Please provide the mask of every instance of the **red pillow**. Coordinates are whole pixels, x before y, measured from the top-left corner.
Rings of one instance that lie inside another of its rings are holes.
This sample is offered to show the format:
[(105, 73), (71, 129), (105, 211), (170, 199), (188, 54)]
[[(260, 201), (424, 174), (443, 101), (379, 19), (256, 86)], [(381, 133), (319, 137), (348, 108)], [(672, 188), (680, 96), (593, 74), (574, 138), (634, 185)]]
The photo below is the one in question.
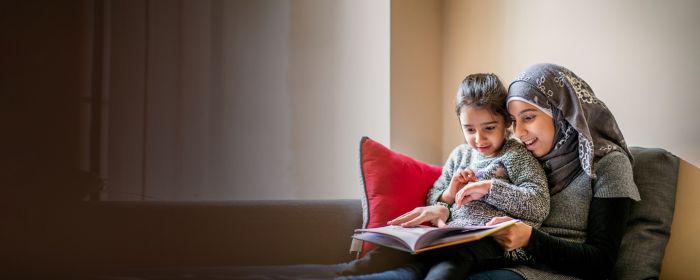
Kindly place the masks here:
[[(387, 222), (417, 207), (425, 205), (427, 192), (442, 173), (442, 167), (421, 162), (406, 155), (393, 151), (379, 143), (367, 137), (362, 137), (360, 144), (360, 168), (364, 194), (362, 198), (363, 202), (363, 228), (371, 228), (385, 226)], [(365, 242), (362, 249), (363, 254), (374, 247), (370, 243)]]

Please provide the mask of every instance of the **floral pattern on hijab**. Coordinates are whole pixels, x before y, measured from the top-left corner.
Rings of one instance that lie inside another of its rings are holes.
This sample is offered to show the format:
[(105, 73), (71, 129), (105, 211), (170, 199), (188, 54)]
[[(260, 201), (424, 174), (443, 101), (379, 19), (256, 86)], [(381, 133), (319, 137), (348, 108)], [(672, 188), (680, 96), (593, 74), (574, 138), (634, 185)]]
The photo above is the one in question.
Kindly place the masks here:
[[(596, 178), (593, 162), (613, 151), (620, 151), (628, 155), (631, 162), (633, 159), (617, 123), (613, 115), (603, 102), (595, 96), (592, 89), (585, 81), (569, 70), (561, 66), (550, 64), (536, 64), (528, 68), (515, 79), (509, 87), (508, 100), (524, 100), (543, 108), (551, 110), (556, 129), (554, 143), (551, 151), (540, 159), (550, 178), (550, 193), (554, 194), (564, 188), (575, 176), (582, 169), (590, 178)], [(572, 129), (576, 131), (577, 137), (572, 137)], [(580, 159), (573, 164), (576, 158)]]

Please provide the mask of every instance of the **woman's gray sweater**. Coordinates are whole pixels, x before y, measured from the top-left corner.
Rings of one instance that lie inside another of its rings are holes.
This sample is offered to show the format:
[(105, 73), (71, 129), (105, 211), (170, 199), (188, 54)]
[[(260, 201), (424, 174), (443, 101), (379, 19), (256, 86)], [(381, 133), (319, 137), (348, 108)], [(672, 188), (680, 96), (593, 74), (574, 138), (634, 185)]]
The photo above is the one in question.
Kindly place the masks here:
[[(596, 203), (591, 203), (593, 199), (618, 198), (629, 198), (636, 201), (641, 200), (636, 185), (633, 180), (632, 166), (628, 157), (620, 152), (611, 152), (594, 163), (597, 178), (593, 180), (583, 172), (575, 179), (565, 189), (551, 197), (550, 213), (539, 230), (547, 238), (561, 239), (561, 246), (567, 246), (566, 241), (580, 244), (585, 242), (588, 235), (594, 235), (589, 231), (588, 224), (590, 218), (598, 219), (594, 217), (589, 217), (589, 213), (598, 213), (592, 208), (602, 204)], [(564, 275), (549, 266), (545, 262), (537, 269), (526, 266), (519, 266), (514, 270), (526, 279), (579, 279), (575, 277)], [(595, 221), (599, 223), (621, 223), (624, 221)], [(582, 266), (584, 270), (588, 265), (584, 262), (570, 265)], [(547, 257), (554, 259), (567, 258), (564, 256), (552, 256)], [(541, 251), (558, 251), (544, 248), (535, 248)], [(611, 218), (619, 216), (608, 213)], [(589, 270), (596, 269), (592, 267), (588, 267)], [(537, 255), (534, 259), (537, 263)]]

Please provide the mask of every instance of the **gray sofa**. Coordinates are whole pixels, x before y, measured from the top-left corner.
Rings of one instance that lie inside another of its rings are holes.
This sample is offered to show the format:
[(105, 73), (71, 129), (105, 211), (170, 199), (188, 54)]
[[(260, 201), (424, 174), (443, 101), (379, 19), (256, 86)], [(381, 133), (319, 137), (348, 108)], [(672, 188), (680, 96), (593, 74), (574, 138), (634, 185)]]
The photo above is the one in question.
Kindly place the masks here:
[[(261, 270), (259, 266), (306, 264), (335, 264), (350, 261), (353, 257), (348, 251), (353, 230), (362, 226), (362, 207), (359, 199), (340, 200), (190, 202), (94, 202), (71, 206), (63, 218), (47, 226), (54, 231), (49, 240), (36, 240), (35, 250), (22, 258), (7, 261), (12, 268), (5, 271), (9, 274), (40, 278), (46, 276), (77, 278), (125, 279), (240, 279), (255, 273), (277, 273), (273, 269)], [(664, 250), (669, 237), (674, 205), (678, 158), (660, 149), (632, 148), (635, 158), (635, 177), (644, 201), (634, 205), (615, 276), (622, 279), (644, 279), (658, 277)], [(304, 277), (286, 274), (275, 279)]]

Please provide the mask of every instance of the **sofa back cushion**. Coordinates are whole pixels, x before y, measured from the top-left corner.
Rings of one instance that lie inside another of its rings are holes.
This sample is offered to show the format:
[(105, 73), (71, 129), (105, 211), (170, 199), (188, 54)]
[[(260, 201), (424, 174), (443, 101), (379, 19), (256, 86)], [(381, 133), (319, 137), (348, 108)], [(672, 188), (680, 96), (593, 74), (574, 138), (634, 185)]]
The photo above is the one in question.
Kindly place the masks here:
[(665, 249), (670, 236), (670, 230), (673, 217), (678, 169), (678, 158), (662, 149), (630, 147), (634, 160), (633, 170), (635, 182), (639, 190), (641, 201), (633, 203), (630, 213), (627, 228), (621, 244), (620, 252), (616, 265), (614, 275), (616, 279), (646, 279), (659, 277)]
[[(363, 228), (371, 228), (385, 226), (387, 222), (417, 207), (425, 205), (427, 192), (440, 175), (442, 167), (425, 163), (398, 152), (393, 151), (379, 143), (367, 137), (363, 137), (360, 142), (360, 168), (362, 184)], [(361, 252), (365, 252), (373, 247), (370, 243), (364, 243)]]

